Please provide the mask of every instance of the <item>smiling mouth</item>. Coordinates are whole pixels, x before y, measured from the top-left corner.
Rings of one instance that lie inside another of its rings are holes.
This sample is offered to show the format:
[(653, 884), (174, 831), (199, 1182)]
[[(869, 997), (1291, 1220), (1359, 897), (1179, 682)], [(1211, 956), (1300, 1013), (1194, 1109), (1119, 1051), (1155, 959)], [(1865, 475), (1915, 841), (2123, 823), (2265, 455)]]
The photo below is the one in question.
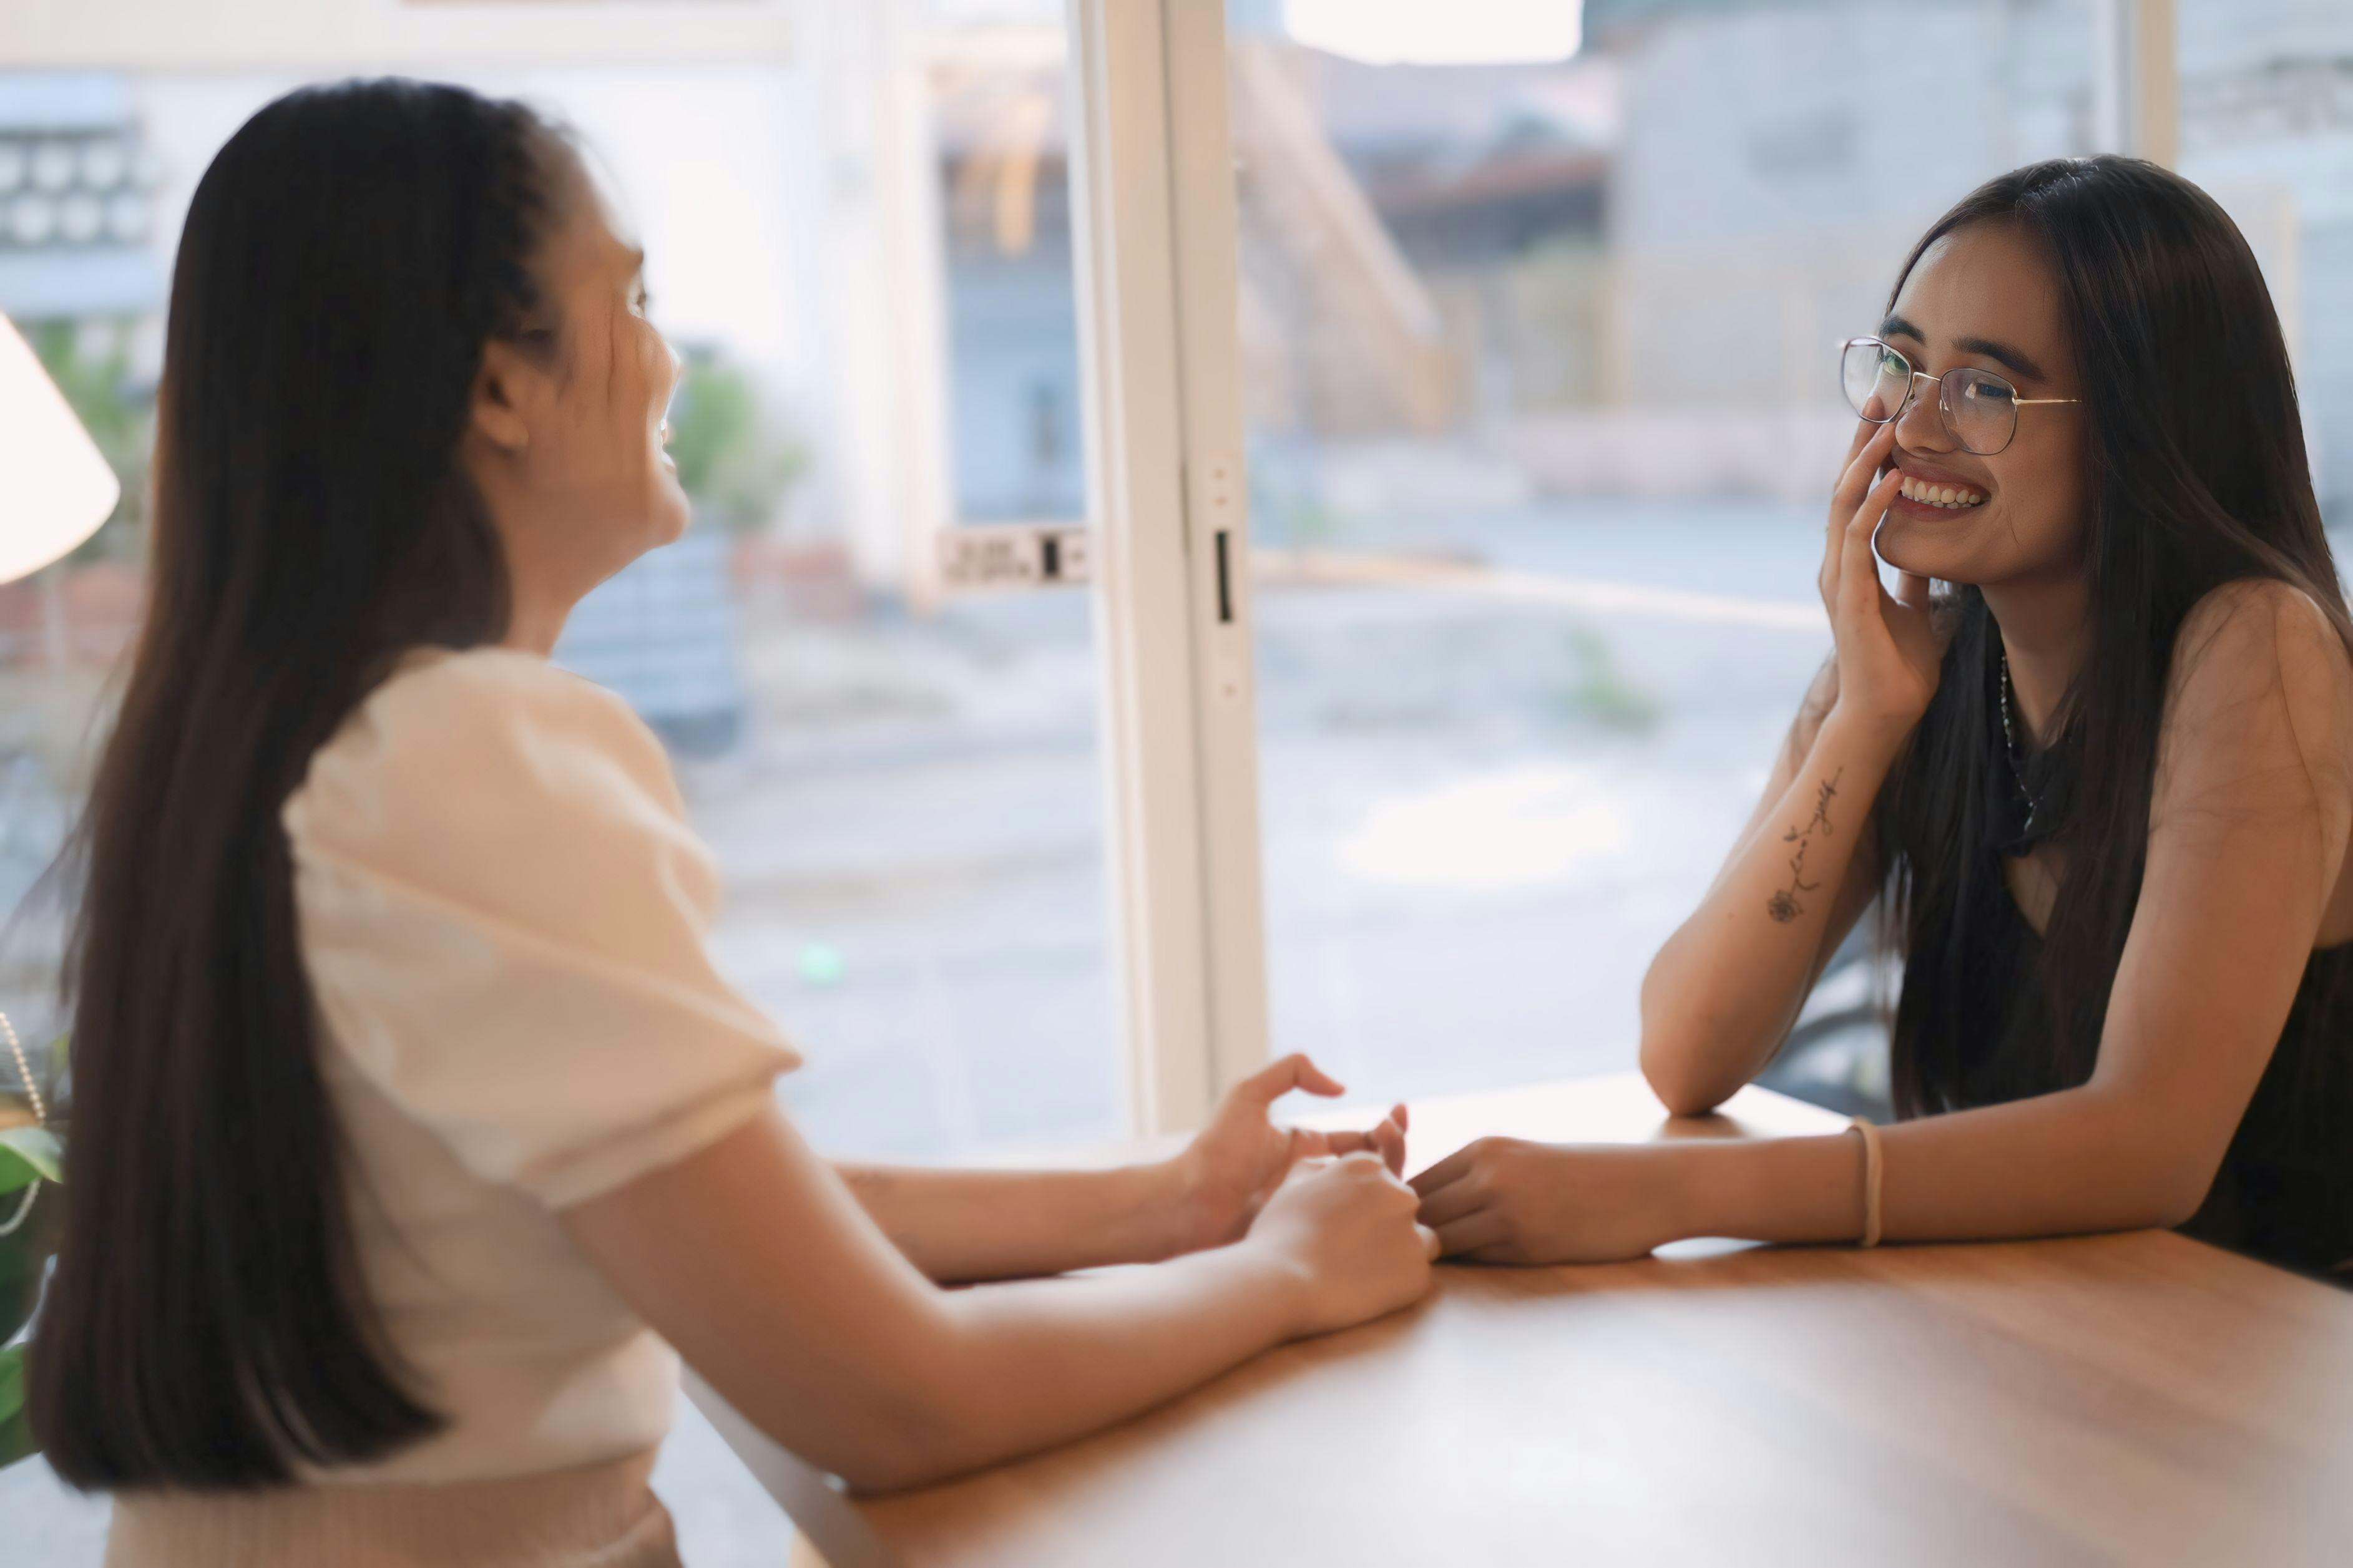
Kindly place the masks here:
[(1924, 506), (1951, 510), (1968, 510), (1983, 504), (1988, 498), (1984, 492), (1965, 484), (1942, 484), (1916, 478), (1907, 473), (1901, 483), (1900, 493), (1904, 499)]

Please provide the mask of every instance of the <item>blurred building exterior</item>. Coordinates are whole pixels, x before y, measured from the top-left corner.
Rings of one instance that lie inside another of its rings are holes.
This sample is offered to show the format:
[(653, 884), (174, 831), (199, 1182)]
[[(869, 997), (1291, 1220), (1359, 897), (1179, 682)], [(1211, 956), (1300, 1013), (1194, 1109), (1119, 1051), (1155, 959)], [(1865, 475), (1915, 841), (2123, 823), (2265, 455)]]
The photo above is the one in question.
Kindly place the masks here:
[(2306, 429), (2325, 510), (2338, 526), (2353, 521), (2353, 9), (2328, 0), (2182, 0), (2179, 16), (2182, 172), (2206, 187), (2232, 211), (2263, 262), (2295, 359)]
[[(1589, 0), (1584, 52), (1550, 66), (1372, 66), (1291, 44), (1273, 4), (1234, 5), (1230, 98), (1243, 224), (1241, 331), (1250, 420), (1267, 469), (1342, 511), (1367, 487), (1351, 476), (1367, 444), (1419, 442), (1431, 484), (1497, 494), (1811, 497), (1845, 427), (1829, 371), (1831, 344), (1876, 323), (1901, 258), (1936, 214), (1987, 176), (2036, 159), (2084, 154), (2095, 147), (2091, 0)], [(2304, 0), (2182, 5), (2183, 163), (2237, 217), (2266, 268), (2304, 378), (2315, 467), (2332, 513), (2353, 502), (2353, 313), (2341, 308), (2353, 279), (2353, 20)], [(1074, 391), (1061, 108), (1045, 67), (1023, 95), (976, 95), (939, 68), (948, 197), (957, 491), (970, 518), (1067, 514), (1081, 494), (1063, 411)], [(1272, 537), (1283, 534), (1280, 506), (1261, 510)], [(1914, 87), (1933, 60), (1936, 92)]]
[(164, 280), (152, 243), (163, 160), (142, 137), (140, 116), (127, 80), (113, 73), (60, 72), (12, 78), (0, 75), (0, 308), (18, 321), (149, 315), (161, 305)]
[[(1978, 179), (2031, 160), (2092, 151), (2091, 6), (2082, 0), (1833, 0), (1803, 5), (1748, 0), (1588, 0), (1588, 49), (1626, 70), (1624, 139), (1614, 163), (1609, 247), (1622, 294), (1609, 319), (1624, 335), (1627, 404), (1742, 404), (1780, 389), (1791, 399), (1828, 397), (1826, 344), (1875, 321), (1895, 263), (1925, 224)], [(2327, 509), (2340, 520), (2353, 502), (2353, 12), (2322, 0), (2184, 0), (2178, 7), (2183, 170), (2232, 211), (2263, 265), (2298, 364), (2316, 473)]]

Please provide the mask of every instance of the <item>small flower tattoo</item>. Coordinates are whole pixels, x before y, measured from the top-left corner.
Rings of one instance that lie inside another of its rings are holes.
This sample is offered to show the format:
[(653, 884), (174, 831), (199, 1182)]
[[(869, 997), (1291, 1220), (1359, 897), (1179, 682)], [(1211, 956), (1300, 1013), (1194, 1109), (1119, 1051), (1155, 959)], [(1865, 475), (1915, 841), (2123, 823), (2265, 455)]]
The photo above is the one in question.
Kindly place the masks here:
[(1805, 912), (1797, 894), (1819, 890), (1820, 882), (1808, 882), (1802, 877), (1807, 855), (1816, 828), (1827, 837), (1833, 831), (1828, 810), (1843, 773), (1842, 768), (1832, 778), (1819, 784), (1817, 801), (1811, 818), (1803, 826), (1792, 826), (1783, 835), (1783, 842), (1798, 846), (1789, 861), (1790, 885), (1773, 893), (1767, 900), (1767, 914), (1778, 923), (1788, 923)]

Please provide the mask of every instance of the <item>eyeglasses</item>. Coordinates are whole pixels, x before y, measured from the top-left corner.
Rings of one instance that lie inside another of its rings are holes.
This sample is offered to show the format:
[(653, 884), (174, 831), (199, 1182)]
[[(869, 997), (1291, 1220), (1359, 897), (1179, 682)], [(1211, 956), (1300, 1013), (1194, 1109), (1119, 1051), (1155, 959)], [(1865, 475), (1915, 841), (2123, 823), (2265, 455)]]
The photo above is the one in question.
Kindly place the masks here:
[[(2040, 405), (2079, 404), (2078, 398), (2023, 399), (2011, 384), (1998, 374), (1971, 367), (1957, 367), (1936, 378), (1917, 371), (1901, 352), (1875, 337), (1847, 340), (1841, 347), (1841, 377), (1844, 395), (1856, 415), (1872, 424), (1884, 425), (1903, 416), (1923, 379), (1938, 387), (1937, 407), (1945, 432), (1963, 449), (1976, 455), (1994, 455), (2005, 449), (2015, 437), (2019, 407)], [(1865, 411), (1875, 397), (1883, 413), (1876, 416)]]

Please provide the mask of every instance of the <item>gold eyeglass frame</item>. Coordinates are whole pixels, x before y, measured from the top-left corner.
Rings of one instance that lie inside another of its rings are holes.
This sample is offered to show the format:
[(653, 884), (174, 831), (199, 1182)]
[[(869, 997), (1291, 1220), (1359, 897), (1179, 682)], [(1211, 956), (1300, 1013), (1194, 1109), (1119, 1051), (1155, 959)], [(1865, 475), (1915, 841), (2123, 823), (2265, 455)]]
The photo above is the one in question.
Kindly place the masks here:
[[(1918, 396), (1918, 381), (1926, 380), (1938, 386), (1937, 413), (1946, 434), (1963, 450), (1978, 456), (1996, 456), (2015, 440), (2018, 426), (2015, 410), (2025, 406), (2082, 404), (2083, 398), (2021, 398), (2015, 385), (2001, 375), (1972, 366), (1957, 366), (1937, 377), (1917, 369), (1908, 356), (1880, 338), (1865, 335), (1843, 341), (1838, 349), (1841, 396), (1845, 396), (1844, 362), (1849, 353), (1857, 346), (1869, 344), (1901, 361), (1911, 371), (1905, 397), (1894, 413), (1883, 419), (1873, 420), (1857, 411), (1857, 416), (1873, 425), (1888, 425), (1900, 419)], [(2013, 414), (2010, 435), (2000, 446), (1984, 452), (1969, 446), (1957, 429), (1949, 400), (1953, 392), (1946, 384), (1948, 378), (1964, 374), (1978, 376), (2008, 388)]]

